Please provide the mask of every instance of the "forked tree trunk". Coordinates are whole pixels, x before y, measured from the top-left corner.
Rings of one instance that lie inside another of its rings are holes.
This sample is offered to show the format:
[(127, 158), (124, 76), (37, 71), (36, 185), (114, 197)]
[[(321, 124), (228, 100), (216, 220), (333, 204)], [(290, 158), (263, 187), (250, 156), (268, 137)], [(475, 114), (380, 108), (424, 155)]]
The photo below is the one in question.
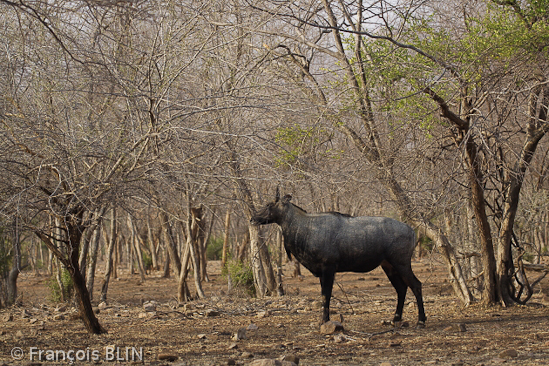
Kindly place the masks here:
[(40, 231), (35, 232), (62, 263), (71, 275), (80, 317), (89, 333), (96, 334), (106, 333), (106, 331), (100, 324), (92, 308), (91, 302), (84, 278), (81, 273), (79, 267), (79, 249), (83, 229), (82, 224), (82, 216), (84, 209), (74, 209), (69, 216), (64, 218), (65, 226), (67, 234), (65, 245), (67, 254), (62, 253), (57, 246), (53, 244), (49, 236)]
[(509, 305), (515, 302), (523, 303), (529, 299), (531, 295), (531, 288), (527, 288), (529, 292), (527, 300), (520, 300), (520, 294), (509, 293), (512, 288), (511, 283), (515, 269), (512, 255), (511, 242), (513, 238), (513, 230), (520, 197), (520, 193), (525, 176), (539, 142), (549, 130), (549, 122), (547, 124), (549, 99), (549, 91), (545, 86), (546, 81), (544, 78), (532, 91), (530, 96), (529, 111), (530, 118), (527, 135), (518, 160), (515, 167), (512, 172), (507, 174), (508, 176), (506, 180), (507, 184), (502, 214), (502, 221), (500, 225), (500, 235), (498, 244), (497, 267), (497, 272), (498, 294), (503, 305)]
[(187, 285), (186, 281), (188, 273), (188, 269), (190, 254), (190, 243), (187, 243), (183, 257), (181, 265), (182, 271), (181, 269), (180, 276), (178, 279), (178, 302), (181, 303), (188, 301), (190, 298), (190, 292)]
[[(186, 225), (187, 233), (187, 246), (189, 250), (194, 270), (193, 272), (197, 294), (199, 298), (204, 298), (205, 294), (202, 288), (201, 279), (202, 281), (199, 253), (198, 248), (200, 245), (200, 238), (203, 234), (203, 228), (201, 224), (202, 219), (202, 208), (195, 209), (190, 206), (191, 204), (189, 199), (187, 212), (188, 216)], [(182, 271), (186, 269), (182, 269)]]

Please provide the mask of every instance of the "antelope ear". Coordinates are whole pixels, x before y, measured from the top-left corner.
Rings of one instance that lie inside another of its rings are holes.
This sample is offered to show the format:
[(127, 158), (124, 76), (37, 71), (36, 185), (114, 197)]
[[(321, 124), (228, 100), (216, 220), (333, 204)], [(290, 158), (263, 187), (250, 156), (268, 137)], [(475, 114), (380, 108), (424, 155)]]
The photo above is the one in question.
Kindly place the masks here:
[(290, 195), (285, 195), (282, 199), (282, 203), (286, 204), (289, 203), (292, 198), (292, 196)]
[(278, 202), (280, 199), (280, 191), (279, 186), (277, 186), (276, 191), (275, 198), (275, 202)]

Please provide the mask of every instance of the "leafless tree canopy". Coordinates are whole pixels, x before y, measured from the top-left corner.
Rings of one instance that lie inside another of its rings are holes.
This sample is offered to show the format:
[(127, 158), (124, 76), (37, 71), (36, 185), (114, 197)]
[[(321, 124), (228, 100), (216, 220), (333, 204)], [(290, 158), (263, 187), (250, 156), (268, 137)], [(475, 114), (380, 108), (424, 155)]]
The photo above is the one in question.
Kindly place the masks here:
[[(46, 248), (71, 274), (90, 332), (102, 331), (92, 318), (83, 278), (93, 276), (98, 243), (106, 246), (113, 276), (122, 254), (146, 279), (144, 252), (156, 268), (180, 276), (179, 301), (203, 295), (199, 284), (207, 278), (207, 244), (225, 236), (225, 249), (231, 257), (251, 264), (257, 296), (274, 293), (277, 286), (272, 263), (274, 234), (248, 225), (256, 206), (271, 199), (277, 186), (294, 196), (297, 204), (310, 211), (339, 211), (355, 215), (385, 215), (411, 223), (419, 234), (421, 250), (436, 250), (443, 256), (457, 297), (466, 305), (476, 300), (507, 305), (529, 301), (536, 279), (529, 280), (524, 268), (543, 264), (549, 230), (547, 203), (548, 115), (548, 7), (545, 1), (483, 1), (451, 3), (436, 1), (245, 1), (212, 2), (0, 1), (0, 64), (0, 248), (1, 290), (7, 291), (9, 273), (22, 269), (20, 250), (33, 259)], [(188, 270), (193, 267), (197, 294), (190, 294), (186, 285)]]

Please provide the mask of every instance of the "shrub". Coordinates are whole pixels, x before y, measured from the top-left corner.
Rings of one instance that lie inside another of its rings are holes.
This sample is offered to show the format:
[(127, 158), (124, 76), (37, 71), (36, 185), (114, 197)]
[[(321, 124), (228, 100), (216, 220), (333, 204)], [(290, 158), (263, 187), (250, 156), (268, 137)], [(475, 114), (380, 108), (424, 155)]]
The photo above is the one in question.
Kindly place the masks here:
[(206, 250), (206, 255), (208, 260), (220, 260), (222, 256), (223, 244), (223, 238), (210, 238)]
[(142, 251), (142, 258), (143, 266), (146, 271), (151, 269), (152, 267), (152, 257), (148, 252), (144, 251)]
[(229, 260), (226, 267), (223, 270), (222, 274), (228, 279), (229, 275), (232, 282), (232, 287), (244, 290), (247, 294), (251, 296), (255, 296), (255, 288), (252, 268), (248, 265), (242, 262), (235, 260)]
[(63, 300), (67, 300), (71, 298), (73, 294), (73, 282), (69, 272), (66, 268), (61, 268), (61, 281), (64, 288), (62, 292), (57, 281), (56, 274), (52, 274), (52, 275), (47, 282), (47, 286), (49, 287), (50, 291), (50, 295), (53, 302), (62, 302)]

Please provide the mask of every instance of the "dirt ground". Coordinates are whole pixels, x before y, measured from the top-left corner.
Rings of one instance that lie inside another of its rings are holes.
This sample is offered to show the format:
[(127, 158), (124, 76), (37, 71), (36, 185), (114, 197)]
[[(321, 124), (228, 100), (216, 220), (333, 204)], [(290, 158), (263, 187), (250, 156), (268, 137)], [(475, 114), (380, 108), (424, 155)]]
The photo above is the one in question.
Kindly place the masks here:
[[(291, 356), (299, 357), (299, 365), (500, 365), (549, 365), (549, 314), (544, 293), (549, 293), (549, 279), (544, 279), (528, 306), (482, 308), (478, 304), (463, 309), (453, 294), (443, 266), (435, 257), (413, 262), (414, 272), (422, 282), (427, 315), (426, 329), (416, 329), (417, 310), (413, 296), (409, 290), (403, 318), (411, 326), (396, 329), (386, 324), (392, 317), (396, 304), (396, 293), (380, 268), (368, 274), (345, 273), (337, 275), (332, 302), (333, 313), (342, 315), (344, 331), (326, 336), (319, 332), (320, 306), (320, 287), (317, 279), (306, 271), (301, 279), (288, 277), (292, 270), (284, 267), (286, 296), (257, 299), (238, 294), (226, 294), (226, 280), (221, 276), (219, 262), (209, 262), (210, 282), (203, 284), (207, 298), (180, 305), (176, 301), (176, 282), (174, 278), (162, 279), (157, 272), (150, 274), (144, 283), (140, 283), (139, 276), (124, 273), (110, 284), (108, 306), (99, 308), (98, 318), (109, 333), (104, 335), (88, 335), (72, 306), (65, 304), (55, 304), (50, 301), (45, 277), (23, 272), (19, 281), (22, 306), (0, 310), (0, 365), (31, 365), (74, 364), (217, 365), (246, 365), (257, 359), (279, 359)], [(246, 328), (246, 338), (235, 341), (234, 337), (240, 328)], [(150, 305), (151, 300), (155, 311), (146, 311), (144, 305)]]

